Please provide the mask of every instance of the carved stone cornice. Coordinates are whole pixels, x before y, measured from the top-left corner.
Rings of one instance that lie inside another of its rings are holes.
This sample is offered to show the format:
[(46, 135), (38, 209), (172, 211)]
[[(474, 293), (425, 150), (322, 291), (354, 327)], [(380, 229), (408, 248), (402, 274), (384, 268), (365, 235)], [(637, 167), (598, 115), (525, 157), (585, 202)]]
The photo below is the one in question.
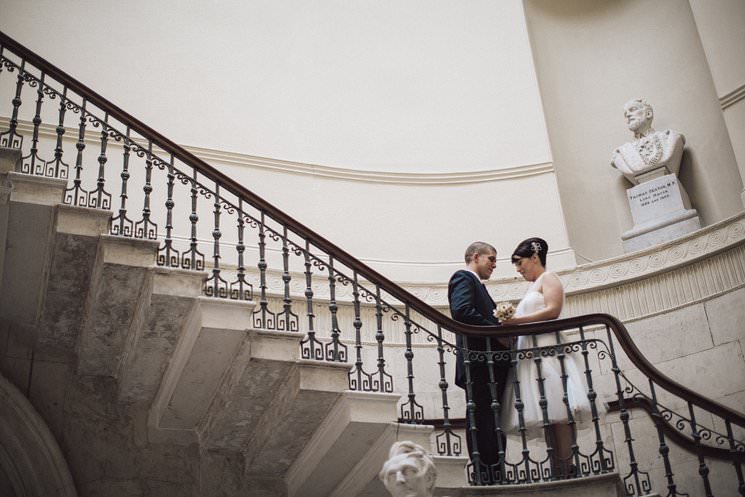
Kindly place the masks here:
[(568, 295), (596, 291), (607, 287), (631, 283), (651, 275), (681, 268), (694, 262), (714, 255), (720, 251), (735, 247), (745, 241), (745, 211), (739, 214), (670, 242), (608, 260), (579, 266), (573, 271), (560, 274)]

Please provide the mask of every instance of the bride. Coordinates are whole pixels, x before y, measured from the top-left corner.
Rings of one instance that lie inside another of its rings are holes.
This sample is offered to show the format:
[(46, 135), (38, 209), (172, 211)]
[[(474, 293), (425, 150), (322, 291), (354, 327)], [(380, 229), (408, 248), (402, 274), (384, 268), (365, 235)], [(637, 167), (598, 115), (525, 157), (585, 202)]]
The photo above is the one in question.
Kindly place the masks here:
[[(519, 389), (520, 399), (524, 405), (523, 418), (528, 437), (535, 438), (543, 434), (544, 415), (541, 405), (540, 380), (543, 380), (543, 390), (547, 403), (546, 408), (549, 425), (550, 442), (554, 450), (551, 465), (567, 476), (564, 465), (571, 462), (572, 428), (568, 423), (567, 405), (563, 401), (564, 389), (562, 378), (562, 367), (557, 357), (546, 357), (541, 360), (540, 376), (533, 358), (519, 360), (514, 373), (515, 382), (506, 394), (506, 404), (508, 410), (505, 427), (508, 432), (518, 433), (518, 414), (515, 408), (515, 388)], [(531, 284), (519, 304), (513, 318), (502, 321), (502, 325), (514, 325), (555, 319), (560, 316), (564, 302), (564, 291), (561, 282), (556, 274), (546, 271), (547, 242), (540, 238), (529, 238), (520, 243), (514, 251), (511, 258), (518, 272)], [(563, 363), (567, 381), (566, 390), (569, 407), (575, 420), (590, 409), (583, 377), (583, 368), (577, 364), (578, 354), (566, 354)], [(551, 333), (537, 336), (519, 336), (516, 346), (518, 350), (535, 347), (556, 345), (556, 334)]]

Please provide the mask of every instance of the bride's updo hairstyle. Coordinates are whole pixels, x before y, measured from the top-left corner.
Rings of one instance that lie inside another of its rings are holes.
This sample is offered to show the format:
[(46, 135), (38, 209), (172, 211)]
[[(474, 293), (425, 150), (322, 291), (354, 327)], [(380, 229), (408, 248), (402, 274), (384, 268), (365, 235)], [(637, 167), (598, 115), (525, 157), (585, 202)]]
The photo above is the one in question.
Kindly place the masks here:
[(511, 256), (511, 260), (514, 264), (521, 258), (525, 257), (528, 258), (535, 254), (537, 254), (541, 263), (544, 268), (546, 267), (546, 260), (548, 249), (548, 245), (546, 241), (537, 237), (529, 238), (521, 242), (514, 251)]

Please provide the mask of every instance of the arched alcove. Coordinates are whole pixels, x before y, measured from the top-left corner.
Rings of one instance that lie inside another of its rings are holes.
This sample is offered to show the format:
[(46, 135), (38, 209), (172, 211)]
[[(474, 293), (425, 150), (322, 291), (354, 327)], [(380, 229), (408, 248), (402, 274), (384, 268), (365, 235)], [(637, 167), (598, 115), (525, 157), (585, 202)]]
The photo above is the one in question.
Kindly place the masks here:
[(57, 443), (45, 422), (31, 404), (15, 386), (0, 374), (0, 495), (11, 497), (76, 497), (77, 493), (65, 459)]

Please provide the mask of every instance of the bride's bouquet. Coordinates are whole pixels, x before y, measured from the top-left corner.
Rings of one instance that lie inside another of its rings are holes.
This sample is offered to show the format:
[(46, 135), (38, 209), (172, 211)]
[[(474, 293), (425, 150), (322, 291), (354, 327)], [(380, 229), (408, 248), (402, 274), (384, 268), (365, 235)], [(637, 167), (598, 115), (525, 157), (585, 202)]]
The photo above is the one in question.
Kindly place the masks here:
[(496, 307), (494, 311), (494, 315), (500, 322), (511, 318), (515, 315), (516, 309), (514, 305), (510, 302), (501, 302), (496, 305)]

